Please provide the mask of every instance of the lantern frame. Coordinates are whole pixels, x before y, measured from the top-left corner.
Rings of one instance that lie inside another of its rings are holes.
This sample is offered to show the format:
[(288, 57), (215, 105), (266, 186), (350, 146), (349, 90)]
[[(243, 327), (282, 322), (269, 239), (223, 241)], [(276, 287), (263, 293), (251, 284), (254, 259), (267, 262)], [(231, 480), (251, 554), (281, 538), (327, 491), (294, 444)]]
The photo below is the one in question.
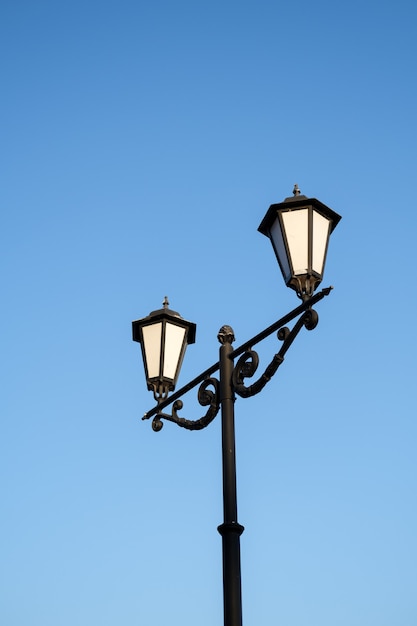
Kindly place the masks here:
[(316, 198), (311, 198), (301, 195), (297, 185), (294, 185), (293, 196), (286, 198), (282, 203), (274, 204), (270, 206), (258, 229), (261, 233), (270, 238), (276, 256), (286, 285), (295, 290), (298, 296), (304, 301), (310, 298), (322, 280), (325, 266), (330, 235), (342, 217)]
[(195, 343), (196, 324), (185, 320), (176, 312), (168, 308), (169, 303), (166, 296), (163, 303), (163, 308), (152, 312), (146, 317), (132, 322), (132, 335), (133, 341), (140, 342), (148, 391), (153, 391), (156, 400), (161, 403), (175, 388), (184, 357), (187, 345)]

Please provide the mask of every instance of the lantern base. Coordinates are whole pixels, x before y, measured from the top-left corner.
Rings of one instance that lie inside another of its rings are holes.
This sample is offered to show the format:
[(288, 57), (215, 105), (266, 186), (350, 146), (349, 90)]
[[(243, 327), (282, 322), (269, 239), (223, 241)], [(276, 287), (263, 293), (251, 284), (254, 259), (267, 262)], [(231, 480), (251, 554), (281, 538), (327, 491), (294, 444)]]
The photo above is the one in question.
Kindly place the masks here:
[(148, 390), (153, 392), (154, 398), (158, 404), (162, 402), (168, 398), (169, 392), (174, 390), (174, 385), (169, 383), (169, 385), (164, 382), (157, 381), (155, 382), (148, 382)]
[(308, 274), (303, 275), (294, 276), (286, 283), (288, 287), (293, 288), (296, 292), (298, 297), (304, 302), (310, 299), (313, 295), (315, 291), (320, 284), (322, 279), (316, 275)]

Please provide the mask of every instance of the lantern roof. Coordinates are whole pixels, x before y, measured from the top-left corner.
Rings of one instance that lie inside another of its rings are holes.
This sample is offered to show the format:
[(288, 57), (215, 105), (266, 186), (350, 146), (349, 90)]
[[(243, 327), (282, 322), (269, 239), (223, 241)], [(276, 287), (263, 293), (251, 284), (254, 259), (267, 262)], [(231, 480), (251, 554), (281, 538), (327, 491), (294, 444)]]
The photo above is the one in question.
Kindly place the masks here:
[(168, 298), (166, 295), (163, 302), (163, 308), (154, 311), (149, 314), (149, 317), (153, 317), (163, 315), (168, 315), (173, 317), (177, 317), (181, 319), (182, 319), (181, 315), (177, 312), (170, 309), (169, 308), (169, 303)]
[(144, 325), (156, 322), (163, 319), (167, 319), (174, 323), (188, 328), (188, 333), (187, 340), (188, 344), (195, 343), (196, 329), (196, 324), (187, 321), (177, 312), (169, 309), (169, 301), (166, 295), (163, 302), (163, 308), (153, 311), (146, 317), (132, 323), (133, 335), (133, 340), (141, 343), (140, 332), (140, 328)]
[(306, 205), (311, 205), (320, 213), (331, 220), (331, 228), (330, 232), (332, 232), (341, 219), (341, 216), (316, 198), (309, 198), (301, 193), (296, 183), (293, 190), (293, 196), (285, 198), (283, 202), (274, 204), (270, 206), (258, 229), (258, 231), (267, 236), (269, 236), (269, 229), (275, 218), (277, 211), (297, 209)]

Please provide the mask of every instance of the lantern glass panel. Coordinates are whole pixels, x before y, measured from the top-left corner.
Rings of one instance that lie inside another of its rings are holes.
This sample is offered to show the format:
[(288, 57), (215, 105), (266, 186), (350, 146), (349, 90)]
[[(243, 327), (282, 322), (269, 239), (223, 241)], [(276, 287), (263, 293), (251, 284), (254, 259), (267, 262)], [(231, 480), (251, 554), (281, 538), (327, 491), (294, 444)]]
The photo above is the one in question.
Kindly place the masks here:
[(164, 362), (163, 377), (175, 380), (177, 370), (180, 363), (182, 350), (186, 329), (182, 327), (169, 323), (167, 323), (165, 333), (165, 349)]
[(282, 212), (282, 217), (289, 250), (290, 258), (292, 265), (294, 275), (302, 275), (308, 273), (308, 252), (309, 248), (308, 243), (308, 225), (309, 209), (305, 208), (299, 210)]
[(281, 224), (278, 216), (273, 223), (270, 229), (270, 235), (273, 245), (277, 257), (279, 262), (286, 282), (291, 278), (291, 269), (288, 262), (287, 254), (281, 228)]
[(312, 263), (312, 268), (317, 274), (321, 275), (323, 274), (327, 243), (329, 235), (330, 220), (320, 214), (316, 211), (313, 211), (313, 240)]
[(156, 378), (159, 376), (159, 372), (161, 352), (162, 326), (162, 322), (148, 325), (142, 327), (144, 350), (146, 357), (147, 374), (149, 378)]

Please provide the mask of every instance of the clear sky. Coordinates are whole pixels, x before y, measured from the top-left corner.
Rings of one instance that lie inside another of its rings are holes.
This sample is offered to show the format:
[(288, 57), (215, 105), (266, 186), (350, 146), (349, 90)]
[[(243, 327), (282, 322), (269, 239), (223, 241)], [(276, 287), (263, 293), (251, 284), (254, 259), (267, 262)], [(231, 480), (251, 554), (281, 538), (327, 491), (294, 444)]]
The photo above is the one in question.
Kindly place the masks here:
[[(222, 521), (220, 419), (203, 431), (190, 433), (168, 423), (159, 434), (139, 418), (154, 405), (145, 384), (139, 346), (131, 341), (131, 321), (159, 308), (166, 294), (173, 309), (197, 325), (197, 343), (188, 349), (179, 383), (184, 384), (218, 359), (218, 328), (230, 323), (239, 345), (299, 304), (295, 294), (284, 285), (269, 241), (256, 230), (269, 205), (290, 196), (294, 183), (344, 216), (331, 240), (323, 286), (334, 285), (334, 292), (317, 306), (321, 321), (314, 332), (302, 331), (275, 378), (258, 397), (236, 401), (239, 522), (246, 527), (241, 539), (244, 626), (415, 626), (417, 622), (417, 455), (415, 277), (417, 127), (416, 44), (417, 7), (411, 0), (337, 3), (326, 1), (99, 1), (3, 0), (0, 10), (1, 86), (1, 395), (0, 469), (1, 491), (0, 623), (6, 626), (211, 626), (222, 623), (221, 539), (216, 529)], [(199, 418), (203, 411), (192, 393), (184, 399), (183, 417)], [(275, 340), (261, 348), (261, 363), (266, 363), (276, 350)]]

